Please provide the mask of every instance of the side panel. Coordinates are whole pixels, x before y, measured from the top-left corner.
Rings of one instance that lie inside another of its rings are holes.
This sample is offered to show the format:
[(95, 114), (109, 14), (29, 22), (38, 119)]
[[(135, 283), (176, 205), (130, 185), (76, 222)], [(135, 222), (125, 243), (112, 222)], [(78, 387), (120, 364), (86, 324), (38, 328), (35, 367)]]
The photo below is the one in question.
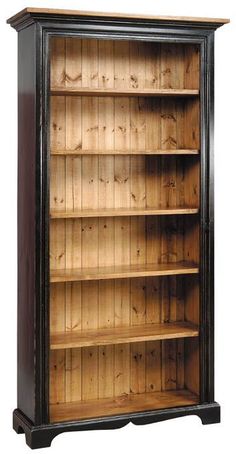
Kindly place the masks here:
[(35, 281), (36, 265), (36, 209), (35, 205), (36, 195), (36, 56), (35, 52), (36, 42), (35, 25), (21, 31), (18, 36), (18, 161), (18, 340), (18, 408), (29, 418), (33, 421), (35, 420), (35, 322), (36, 300), (36, 286)]
[(200, 372), (201, 380), (201, 403), (214, 402), (214, 136), (214, 33), (211, 33), (205, 41), (202, 47), (201, 58), (201, 145), (201, 249), (201, 348), (201, 368)]

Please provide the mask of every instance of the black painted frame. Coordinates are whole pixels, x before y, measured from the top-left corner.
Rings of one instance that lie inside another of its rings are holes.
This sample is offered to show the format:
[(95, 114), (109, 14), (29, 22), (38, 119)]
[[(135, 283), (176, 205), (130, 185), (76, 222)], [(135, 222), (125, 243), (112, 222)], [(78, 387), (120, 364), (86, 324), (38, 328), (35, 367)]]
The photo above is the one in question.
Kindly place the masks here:
[[(220, 421), (220, 407), (214, 400), (214, 208), (213, 151), (214, 105), (214, 31), (220, 25), (213, 23), (178, 22), (126, 18), (88, 17), (35, 14), (27, 14), (11, 23), (23, 36), (25, 30), (30, 31), (35, 44), (34, 64), (35, 75), (36, 123), (34, 159), (35, 169), (34, 181), (35, 185), (35, 286), (34, 313), (29, 321), (34, 327), (34, 338), (28, 341), (34, 343), (34, 367), (29, 378), (34, 384), (34, 394), (30, 396), (29, 405), (33, 406), (29, 414), (22, 412), (22, 408), (15, 410), (13, 416), (13, 427), (18, 433), (25, 432), (27, 442), (31, 448), (49, 446), (53, 437), (64, 431), (115, 428), (119, 428), (130, 422), (141, 424), (192, 414), (199, 416), (204, 424)], [(200, 315), (201, 319), (200, 338), (200, 404), (163, 410), (141, 412), (133, 414), (53, 424), (49, 423), (49, 149), (48, 145), (49, 141), (49, 41), (52, 36), (72, 36), (89, 38), (139, 40), (162, 42), (199, 43), (201, 54), (201, 198), (200, 221), (201, 225), (200, 268)], [(21, 53), (29, 44), (26, 39), (18, 40)], [(24, 330), (24, 326), (19, 324), (18, 333)], [(18, 363), (18, 369), (22, 374), (22, 364)], [(18, 389), (19, 394), (24, 391)]]

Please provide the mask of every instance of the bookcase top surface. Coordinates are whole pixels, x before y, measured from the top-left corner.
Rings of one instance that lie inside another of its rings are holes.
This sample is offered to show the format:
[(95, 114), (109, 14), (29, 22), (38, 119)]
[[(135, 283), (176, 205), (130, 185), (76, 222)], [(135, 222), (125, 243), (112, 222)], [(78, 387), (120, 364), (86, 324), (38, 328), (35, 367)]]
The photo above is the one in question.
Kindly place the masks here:
[(68, 16), (86, 18), (86, 17), (91, 18), (122, 19), (133, 20), (135, 21), (140, 20), (156, 21), (163, 24), (167, 23), (178, 24), (183, 23), (190, 24), (215, 25), (216, 28), (220, 26), (230, 22), (230, 20), (225, 18), (194, 17), (178, 16), (158, 16), (152, 15), (130, 14), (125, 13), (103, 12), (72, 10), (63, 9), (41, 8), (27, 7), (8, 19), (7, 22), (14, 27), (19, 22), (23, 20), (28, 16), (31, 16), (37, 18), (41, 17), (48, 18), (51, 16), (53, 18), (60, 16)]

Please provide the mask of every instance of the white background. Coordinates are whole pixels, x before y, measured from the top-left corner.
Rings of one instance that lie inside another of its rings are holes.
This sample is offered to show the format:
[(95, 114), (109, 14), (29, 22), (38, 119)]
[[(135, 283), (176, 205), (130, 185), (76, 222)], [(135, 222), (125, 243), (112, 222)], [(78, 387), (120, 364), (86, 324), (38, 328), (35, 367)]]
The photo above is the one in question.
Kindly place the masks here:
[(5, 24), (5, 20), (26, 6), (137, 13), (143, 14), (226, 17), (231, 18), (231, 23), (216, 31), (215, 132), (216, 246), (215, 254), (216, 270), (215, 288), (216, 312), (216, 362), (215, 367), (216, 399), (222, 405), (222, 424), (202, 426), (200, 419), (194, 416), (138, 427), (131, 425), (119, 430), (66, 433), (55, 438), (50, 449), (52, 453), (79, 452), (102, 454), (132, 451), (136, 454), (154, 452), (193, 454), (201, 452), (224, 451), (228, 441), (230, 453), (235, 450), (235, 396), (236, 388), (235, 347), (236, 299), (235, 295), (236, 271), (236, 247), (235, 243), (236, 223), (235, 211), (236, 207), (236, 98), (235, 93), (236, 51), (236, 0), (166, 0), (162, 1), (152, 0), (139, 1), (125, 0), (79, 0), (58, 0), (34, 1), (30, 4), (17, 0), (5, 0), (1, 2), (0, 43), (1, 51), (0, 88), (0, 123), (1, 127), (0, 144), (0, 183), (1, 187), (0, 196), (0, 251), (1, 301), (0, 344), (1, 348), (0, 373), (0, 452), (29, 452), (22, 435), (16, 435), (11, 428), (12, 411), (16, 405), (16, 226), (17, 132), (17, 33)]

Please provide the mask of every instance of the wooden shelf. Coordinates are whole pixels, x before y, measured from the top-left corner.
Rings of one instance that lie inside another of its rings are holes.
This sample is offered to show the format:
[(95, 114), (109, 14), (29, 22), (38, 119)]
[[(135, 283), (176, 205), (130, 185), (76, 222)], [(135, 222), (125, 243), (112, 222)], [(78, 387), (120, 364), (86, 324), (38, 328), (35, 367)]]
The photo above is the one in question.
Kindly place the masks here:
[(68, 156), (93, 155), (151, 155), (198, 155), (200, 150), (196, 149), (169, 149), (161, 150), (163, 149), (149, 150), (96, 150), (76, 149), (74, 150), (67, 149), (63, 150), (51, 150), (51, 156), (64, 156), (70, 155)]
[(152, 208), (120, 208), (115, 209), (111, 208), (105, 208), (103, 209), (86, 210), (74, 211), (52, 211), (50, 215), (51, 219), (59, 219), (63, 218), (67, 219), (74, 218), (81, 218), (102, 217), (135, 216), (140, 216), (163, 215), (184, 215), (197, 214), (200, 210), (197, 208), (168, 208), (164, 209)]
[(128, 278), (138, 277), (161, 276), (191, 274), (197, 274), (199, 271), (198, 265), (192, 262), (179, 262), (177, 263), (162, 264), (130, 265), (114, 266), (68, 269), (51, 270), (50, 279), (50, 283), (63, 282), (83, 281), (109, 279)]
[(184, 322), (175, 322), (171, 323), (147, 324), (123, 327), (115, 328), (105, 328), (85, 330), (74, 332), (65, 332), (52, 334), (50, 340), (50, 346), (51, 350), (64, 349), (108, 345), (160, 340), (173, 339), (191, 337), (197, 337), (199, 334), (198, 327), (190, 323)]
[(187, 390), (182, 390), (166, 391), (162, 391), (137, 394), (125, 394), (118, 397), (114, 397), (73, 402), (56, 404), (50, 404), (50, 420), (54, 422), (80, 420), (90, 418), (123, 414), (128, 413), (135, 413), (141, 411), (155, 410), (159, 409), (184, 406), (197, 404), (199, 400), (198, 396)]
[(51, 90), (51, 95), (56, 96), (99, 96), (103, 97), (110, 96), (124, 96), (147, 97), (151, 97), (155, 96), (159, 97), (170, 96), (177, 96), (181, 97), (192, 96), (199, 96), (199, 89), (136, 89), (114, 89), (88, 88), (60, 88), (52, 87)]

